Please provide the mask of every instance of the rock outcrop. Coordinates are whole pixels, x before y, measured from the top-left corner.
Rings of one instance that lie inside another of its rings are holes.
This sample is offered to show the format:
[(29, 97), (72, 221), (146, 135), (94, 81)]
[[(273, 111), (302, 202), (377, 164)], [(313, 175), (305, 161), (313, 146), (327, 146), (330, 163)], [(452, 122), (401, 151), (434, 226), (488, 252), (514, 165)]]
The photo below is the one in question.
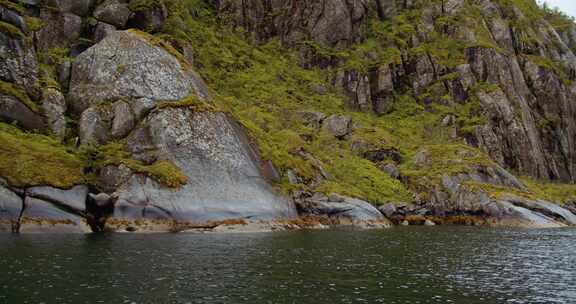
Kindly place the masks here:
[[(10, 171), (11, 166), (0, 167), (9, 182), (0, 182), (0, 231), (29, 233), (46, 232), (81, 233), (92, 231), (181, 231), (210, 228), (228, 222), (283, 221), (297, 216), (322, 218), (332, 224), (389, 226), (389, 222), (412, 224), (480, 224), (545, 228), (576, 225), (575, 208), (559, 206), (553, 194), (546, 199), (528, 183), (576, 183), (576, 24), (555, 12), (546, 10), (527, 0), (521, 6), (509, 1), (288, 0), (129, 1), (125, 0), (0, 0), (0, 136), (13, 146), (4, 149), (0, 141), (0, 157), (22, 161), (50, 159), (50, 171), (81, 163), (73, 183), (48, 182)], [(24, 146), (34, 157), (18, 157)], [(271, 183), (293, 196), (280, 194)], [(49, 135), (34, 137), (29, 132)]]
[[(115, 191), (117, 199), (113, 215), (108, 221), (113, 229), (175, 229), (174, 225), (198, 224), (233, 219), (270, 220), (295, 216), (294, 207), (285, 199), (275, 193), (260, 173), (259, 155), (251, 147), (240, 126), (234, 123), (224, 112), (199, 110), (194, 104), (184, 105), (178, 102), (191, 94), (197, 103), (211, 103), (208, 91), (202, 81), (188, 65), (170, 54), (168, 50), (154, 44), (151, 37), (135, 32), (116, 32), (79, 56), (74, 63), (71, 85), (71, 95), (75, 103), (74, 108), (81, 113), (80, 135), (82, 142), (105, 143), (113, 138), (126, 138), (127, 146), (133, 158), (147, 164), (168, 160), (178, 167), (189, 181), (179, 189), (169, 189), (148, 176), (135, 173), (126, 178)], [(99, 108), (105, 108), (111, 104), (115, 105), (110, 108), (112, 122), (104, 116)], [(134, 109), (154, 109), (149, 113)], [(142, 98), (149, 102), (142, 107)], [(163, 107), (156, 107), (162, 101)]]
[(254, 34), (258, 40), (264, 41), (278, 35), (287, 45), (294, 45), (306, 40), (312, 40), (327, 46), (341, 48), (349, 46), (353, 43), (361, 41), (364, 32), (367, 26), (368, 4), (363, 0), (341, 0), (301, 1), (294, 0), (288, 1), (272, 1), (268, 2), (257, 0), (244, 1), (228, 0), (215, 0), (214, 4), (221, 14), (231, 16), (235, 25), (241, 27)]

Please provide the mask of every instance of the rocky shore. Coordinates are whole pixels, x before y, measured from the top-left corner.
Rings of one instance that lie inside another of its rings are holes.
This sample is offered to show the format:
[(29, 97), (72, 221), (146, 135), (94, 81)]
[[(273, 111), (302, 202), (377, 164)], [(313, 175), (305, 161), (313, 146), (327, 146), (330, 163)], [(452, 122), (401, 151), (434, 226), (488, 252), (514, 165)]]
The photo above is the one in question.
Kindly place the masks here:
[(486, 0), (473, 4), (460, 0), (433, 3), (418, 1), (318, 1), (302, 8), (295, 0), (264, 5), (258, 0), (245, 1), (1, 0), (0, 9), (0, 232), (19, 233), (180, 232), (214, 232), (319, 229), (335, 226), (382, 228), (398, 225), (474, 225), (541, 228), (576, 226), (576, 124), (576, 26), (565, 17), (532, 4), (523, 7)]

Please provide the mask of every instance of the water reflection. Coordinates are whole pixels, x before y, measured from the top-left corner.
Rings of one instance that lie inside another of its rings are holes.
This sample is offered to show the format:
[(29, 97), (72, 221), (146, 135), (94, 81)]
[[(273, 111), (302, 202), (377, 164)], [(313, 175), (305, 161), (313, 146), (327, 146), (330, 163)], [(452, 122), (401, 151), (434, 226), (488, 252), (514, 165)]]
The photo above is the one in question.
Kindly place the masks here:
[(576, 249), (576, 230), (500, 230), (469, 228), (417, 228), (412, 227), (380, 231), (344, 231), (222, 235), (142, 235), (0, 236), (0, 303), (290, 303), (572, 303), (576, 303), (576, 261), (573, 254)]

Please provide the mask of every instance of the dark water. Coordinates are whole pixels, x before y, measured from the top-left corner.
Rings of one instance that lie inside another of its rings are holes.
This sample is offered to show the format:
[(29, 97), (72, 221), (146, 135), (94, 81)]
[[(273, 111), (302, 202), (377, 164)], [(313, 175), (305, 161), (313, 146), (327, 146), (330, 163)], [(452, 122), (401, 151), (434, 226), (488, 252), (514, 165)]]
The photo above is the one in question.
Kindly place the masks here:
[(454, 228), (398, 228), (381, 231), (340, 231), (261, 234), (201, 235), (173, 235), (43, 236), (0, 236), (0, 303), (300, 303), (546, 303), (576, 303), (576, 229), (548, 230), (500, 230), (458, 227)]

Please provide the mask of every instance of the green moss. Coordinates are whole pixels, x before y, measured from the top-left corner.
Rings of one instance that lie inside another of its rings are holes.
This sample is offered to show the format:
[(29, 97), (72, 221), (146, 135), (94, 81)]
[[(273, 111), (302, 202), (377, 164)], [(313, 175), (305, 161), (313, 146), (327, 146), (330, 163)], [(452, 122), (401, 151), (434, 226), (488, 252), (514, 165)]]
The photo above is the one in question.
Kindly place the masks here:
[(427, 192), (431, 189), (433, 189), (441, 184), (441, 180), (444, 175), (452, 176), (471, 171), (470, 167), (478, 165), (489, 166), (494, 165), (493, 161), (480, 150), (461, 144), (438, 144), (424, 146), (418, 151), (424, 151), (427, 161), (424, 163), (416, 163), (416, 154), (408, 155), (408, 161), (401, 166), (402, 173), (406, 178), (411, 189), (417, 192)]
[(23, 32), (15, 26), (11, 24), (1, 21), (0, 22), (0, 32), (4, 33), (13, 38), (17, 39), (21, 39), (25, 38), (25, 36)]
[(68, 188), (85, 181), (85, 177), (83, 173), (83, 163), (81, 157), (70, 148), (61, 144), (58, 140), (47, 136), (34, 134), (25, 133), (9, 125), (0, 123), (0, 171), (0, 177), (6, 179), (11, 186), (22, 187), (45, 185), (49, 185), (60, 188)]
[(15, 11), (21, 15), (23, 15), (25, 14), (25, 10), (24, 6), (20, 3), (16, 3), (12, 1), (8, 0), (0, 0), (0, 5), (5, 7), (11, 10)]
[(187, 183), (187, 178), (181, 170), (172, 162), (168, 160), (160, 160), (152, 164), (148, 165), (133, 159), (123, 143), (111, 143), (106, 145), (98, 147), (84, 147), (86, 154), (95, 154), (91, 166), (97, 169), (110, 165), (119, 165), (123, 164), (135, 172), (146, 175), (163, 185), (172, 188), (179, 188)]
[(576, 184), (569, 184), (557, 183), (546, 181), (541, 181), (526, 177), (520, 179), (528, 188), (531, 194), (539, 199), (543, 199), (552, 202), (561, 204), (576, 201)]
[(129, 5), (129, 9), (134, 12), (136, 12), (149, 9), (154, 7), (160, 5), (159, 1), (157, 0), (130, 0)]
[(521, 57), (527, 60), (536, 65), (542, 69), (552, 72), (559, 77), (560, 80), (567, 86), (571, 86), (573, 82), (570, 78), (568, 74), (568, 69), (560, 63), (556, 62), (551, 59), (547, 57), (538, 56), (534, 55), (524, 55)]
[(29, 16), (24, 16), (25, 21), (27, 26), (30, 31), (35, 32), (40, 30), (43, 26), (42, 20), (38, 18)]
[(6, 82), (0, 80), (0, 92), (7, 95), (12, 96), (19, 100), (31, 110), (36, 113), (40, 112), (38, 105), (32, 101), (23, 88), (15, 84)]
[(381, 204), (391, 202), (408, 202), (412, 200), (412, 196), (400, 181), (392, 178), (387, 174), (375, 167), (373, 163), (367, 160), (349, 154), (335, 158), (331, 157), (332, 164), (328, 170), (332, 177), (324, 182), (318, 187), (317, 191), (328, 193), (338, 193), (349, 196), (360, 198), (374, 204)]

